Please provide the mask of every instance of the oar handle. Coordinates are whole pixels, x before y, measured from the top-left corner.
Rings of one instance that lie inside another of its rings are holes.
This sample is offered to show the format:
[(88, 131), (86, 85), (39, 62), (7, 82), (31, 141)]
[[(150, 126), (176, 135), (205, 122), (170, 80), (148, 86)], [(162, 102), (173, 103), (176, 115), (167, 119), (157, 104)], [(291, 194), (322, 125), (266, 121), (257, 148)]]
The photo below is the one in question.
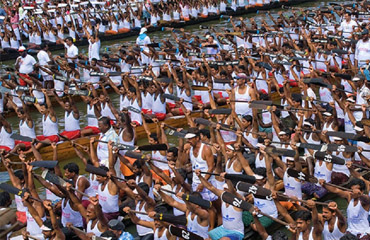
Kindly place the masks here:
[(205, 172), (201, 171), (200, 173), (205, 174), (217, 176), (219, 176), (221, 175), (217, 173)]
[(143, 215), (148, 215), (148, 213), (134, 210), (130, 210), (130, 212)]
[(269, 218), (278, 223), (282, 225), (289, 226), (289, 223), (286, 222), (274, 217), (270, 216), (270, 215), (263, 212), (260, 212), (260, 214)]
[(86, 234), (86, 232), (76, 227), (72, 226), (70, 226), (71, 229), (77, 232), (79, 232), (85, 234)]
[(162, 191), (167, 192), (173, 194), (177, 195), (176, 194), (176, 193), (172, 191), (162, 188), (159, 189)]
[(325, 182), (325, 185), (331, 186), (342, 190), (344, 191), (348, 191), (352, 192), (352, 190), (341, 186), (330, 183)]
[(151, 158), (150, 160), (152, 161), (161, 162), (159, 163), (164, 163), (168, 164), (168, 161), (160, 160)]
[(28, 197), (28, 198), (35, 201), (42, 203), (44, 202), (40, 199), (36, 198), (35, 198), (31, 196)]
[[(278, 196), (280, 196), (290, 200), (296, 201), (304, 203), (307, 203), (307, 200), (299, 199), (294, 199), (282, 193), (278, 193)], [(319, 205), (328, 206), (328, 203), (321, 202), (317, 201), (315, 201), (315, 204)]]
[(76, 187), (71, 187), (71, 189), (78, 193), (79, 193), (84, 196), (88, 198), (91, 197), (89, 195), (75, 188)]
[(22, 162), (9, 162), (10, 164), (15, 165), (22, 165), (26, 163)]
[(352, 166), (360, 168), (367, 170), (370, 170), (370, 168), (363, 166), (358, 164), (352, 163)]

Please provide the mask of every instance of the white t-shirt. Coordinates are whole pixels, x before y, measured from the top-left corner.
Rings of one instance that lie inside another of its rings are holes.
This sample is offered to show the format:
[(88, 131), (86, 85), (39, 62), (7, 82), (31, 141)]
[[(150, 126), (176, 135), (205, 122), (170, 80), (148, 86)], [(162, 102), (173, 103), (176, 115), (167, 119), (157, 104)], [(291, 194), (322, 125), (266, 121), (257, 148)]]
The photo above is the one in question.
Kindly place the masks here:
[(358, 26), (358, 25), (354, 20), (350, 20), (350, 22), (347, 22), (345, 19), (341, 24), (339, 28), (340, 31), (343, 31), (343, 36), (346, 38), (348, 38), (351, 34), (353, 31), (353, 26)]
[(17, 61), (18, 61), (20, 65), (19, 72), (19, 73), (23, 74), (27, 74), (31, 73), (34, 69), (33, 65), (37, 63), (35, 59), (35, 58), (30, 55), (26, 55), (26, 56), (24, 59), (22, 56), (18, 57)]
[(97, 58), (95, 59), (100, 60), (99, 52), (100, 46), (100, 40), (97, 42), (92, 43), (89, 39), (89, 46), (88, 50), (89, 60), (90, 62), (93, 58)]
[[(49, 56), (46, 51), (41, 50), (37, 55), (37, 56), (40, 66), (44, 66), (48, 64), (49, 61), (50, 63), (50, 59)], [(46, 73), (41, 70), (40, 71), (41, 75), (47, 75), (47, 73)]]
[(368, 42), (363, 42), (363, 40), (358, 41), (356, 45), (355, 55), (355, 59), (358, 60), (358, 66), (361, 66), (366, 64), (366, 62), (361, 62), (361, 60), (370, 60), (370, 39), (366, 41)]
[[(67, 48), (67, 53), (68, 57), (74, 57), (78, 55), (78, 48), (73, 44), (70, 46), (69, 47), (66, 43), (65, 45), (66, 50)], [(68, 59), (68, 63), (69, 61), (70, 63), (74, 61), (70, 59)]]

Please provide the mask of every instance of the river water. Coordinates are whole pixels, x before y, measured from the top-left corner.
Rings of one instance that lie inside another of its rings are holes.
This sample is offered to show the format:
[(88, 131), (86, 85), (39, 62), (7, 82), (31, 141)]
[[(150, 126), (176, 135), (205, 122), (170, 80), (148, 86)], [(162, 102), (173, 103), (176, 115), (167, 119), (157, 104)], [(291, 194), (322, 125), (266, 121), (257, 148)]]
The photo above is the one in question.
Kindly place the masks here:
[[(136, 37), (131, 37), (120, 40), (102, 42), (101, 53), (110, 53), (115, 51), (122, 45), (130, 45), (135, 44)], [(230, 29), (232, 32), (232, 26), (227, 20), (219, 19), (221, 20), (212, 21), (201, 24), (204, 26), (213, 26), (217, 32), (221, 32), (225, 29)], [(246, 24), (249, 25), (249, 19), (253, 18), (259, 24), (263, 18), (269, 24), (273, 24), (271, 20), (263, 13), (256, 14), (256, 13), (242, 16)], [(199, 28), (199, 25), (194, 25), (183, 28), (187, 31), (204, 38), (208, 30)], [(155, 32), (148, 34), (153, 41), (158, 42), (162, 39), (171, 38), (170, 32)], [(32, 112), (32, 117), (35, 123), (36, 134), (42, 134), (41, 115), (37, 112)], [(60, 130), (64, 129), (64, 111), (59, 105), (54, 107), (58, 117), (60, 126)], [(316, 1), (297, 5), (300, 7), (305, 7), (309, 8), (327, 5), (328, 1)], [(78, 158), (74, 158), (60, 164), (61, 169), (66, 163), (74, 161), (76, 163), (80, 166), (80, 173), (85, 174), (83, 163)], [(18, 125), (19, 121), (17, 117), (12, 117), (7, 119), (12, 125), (14, 133), (18, 131)], [(76, 103), (78, 108), (81, 112), (81, 116), (86, 114), (86, 104), (80, 102)], [(6, 67), (14, 66), (14, 60), (10, 61), (0, 62), (0, 69), (4, 69)], [(9, 181), (8, 173), (4, 172), (0, 172), (0, 183)], [(118, 107), (119, 99), (116, 94), (110, 94), (111, 98), (114, 105)], [(345, 209), (347, 205), (343, 199), (335, 199), (338, 203), (340, 209)], [(271, 12), (276, 19), (278, 12), (283, 9), (272, 9)], [(79, 47), (80, 52), (87, 54), (87, 46)], [(169, 138), (170, 143), (177, 145), (177, 140), (174, 138)], [(290, 10), (284, 10), (283, 14), (286, 16), (290, 16), (291, 14)], [(147, 142), (147, 139), (140, 139), (138, 142), (139, 145)], [(81, 126), (85, 126), (85, 119), (81, 117)], [(44, 189), (39, 188), (40, 195), (44, 195)], [(64, 51), (57, 51), (52, 53), (55, 55)], [(235, 22), (239, 22), (239, 17), (235, 17)]]

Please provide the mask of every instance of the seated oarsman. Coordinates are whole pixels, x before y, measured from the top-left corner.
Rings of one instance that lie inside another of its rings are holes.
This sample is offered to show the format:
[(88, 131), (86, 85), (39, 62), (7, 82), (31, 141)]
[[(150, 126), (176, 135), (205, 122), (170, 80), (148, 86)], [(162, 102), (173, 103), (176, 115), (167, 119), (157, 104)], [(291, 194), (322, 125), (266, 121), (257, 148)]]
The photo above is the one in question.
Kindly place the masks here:
[(9, 207), (12, 203), (12, 200), (8, 192), (1, 192), (0, 195), (0, 234), (1, 234), (14, 224), (17, 222), (16, 210)]
[[(101, 111), (100, 106), (98, 103), (99, 101), (95, 96), (95, 95), (90, 94), (87, 96), (80, 95), (82, 99), (86, 105), (87, 109), (86, 114), (90, 115), (87, 119), (87, 126), (82, 129), (81, 131), (81, 135), (82, 137), (90, 135), (96, 135), (100, 133), (100, 131), (98, 127), (98, 119), (101, 115)], [(87, 86), (88, 90), (91, 90), (93, 94), (96, 92), (94, 88), (91, 83), (89, 84), (88, 82)], [(78, 88), (78, 85), (76, 85), (76, 88)]]
[(69, 139), (73, 139), (78, 138), (81, 136), (80, 122), (80, 116), (79, 111), (74, 102), (71, 96), (72, 95), (68, 95), (68, 101), (64, 102), (60, 99), (58, 95), (54, 93), (54, 96), (57, 101), (60, 105), (65, 111), (65, 118), (64, 116), (65, 124), (65, 131), (63, 131), (60, 135)]
[(15, 144), (15, 143), (14, 139), (11, 138), (12, 132), (13, 134), (12, 128), (9, 122), (0, 114), (0, 151), (4, 152), (9, 152), (14, 148)]

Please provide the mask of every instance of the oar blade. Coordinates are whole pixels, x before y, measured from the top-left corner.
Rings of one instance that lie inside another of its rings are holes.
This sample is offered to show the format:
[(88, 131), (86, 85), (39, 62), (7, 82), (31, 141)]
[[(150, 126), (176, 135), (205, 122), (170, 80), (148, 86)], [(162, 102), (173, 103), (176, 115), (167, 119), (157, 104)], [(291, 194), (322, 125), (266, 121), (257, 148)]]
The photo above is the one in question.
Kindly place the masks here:
[(166, 144), (155, 144), (153, 145), (146, 145), (140, 146), (139, 145), (138, 150), (145, 151), (166, 151), (168, 148)]
[(328, 154), (324, 152), (317, 151), (314, 156), (315, 156), (316, 159), (326, 161), (324, 162), (332, 163), (340, 165), (344, 165), (345, 164), (345, 160), (339, 157), (329, 154)]
[(182, 198), (184, 201), (188, 201), (194, 204), (196, 204), (204, 208), (209, 209), (212, 205), (213, 204), (209, 201), (203, 199), (203, 198), (187, 194), (183, 194)]
[(32, 138), (25, 136), (15, 133), (14, 132), (11, 136), (12, 139), (20, 141), (28, 142), (32, 142)]
[(233, 109), (210, 109), (209, 112), (209, 114), (213, 114), (218, 115), (224, 114), (228, 115), (231, 114), (232, 110)]
[(1, 189), (12, 194), (16, 194), (15, 195), (23, 197), (24, 193), (24, 191), (13, 186), (6, 183), (1, 183), (0, 185), (0, 189)]
[(250, 211), (253, 210), (253, 205), (245, 201), (229, 192), (226, 192), (226, 191), (222, 193), (221, 198), (223, 202), (230, 204), (235, 207), (242, 209), (246, 211)]
[(225, 178), (230, 180), (233, 181), (237, 182), (240, 181), (249, 183), (254, 184), (256, 181), (255, 177), (253, 176), (248, 175), (244, 174), (227, 174), (229, 173), (225, 174)]
[(258, 198), (270, 200), (272, 199), (271, 195), (272, 193), (270, 190), (262, 187), (256, 186), (252, 184), (243, 182), (238, 182), (236, 186), (236, 189), (244, 192), (253, 194), (253, 196)]
[(34, 161), (36, 162), (32, 162), (29, 164), (35, 167), (41, 167), (45, 168), (52, 169), (57, 166), (58, 162), (59, 161)]
[(103, 169), (96, 167), (90, 164), (87, 164), (85, 170), (87, 172), (97, 175), (105, 177), (107, 176), (107, 172)]
[(204, 238), (194, 233), (189, 231), (182, 228), (177, 227), (173, 225), (170, 225), (169, 228), (169, 232), (173, 235), (186, 240), (204, 240)]

